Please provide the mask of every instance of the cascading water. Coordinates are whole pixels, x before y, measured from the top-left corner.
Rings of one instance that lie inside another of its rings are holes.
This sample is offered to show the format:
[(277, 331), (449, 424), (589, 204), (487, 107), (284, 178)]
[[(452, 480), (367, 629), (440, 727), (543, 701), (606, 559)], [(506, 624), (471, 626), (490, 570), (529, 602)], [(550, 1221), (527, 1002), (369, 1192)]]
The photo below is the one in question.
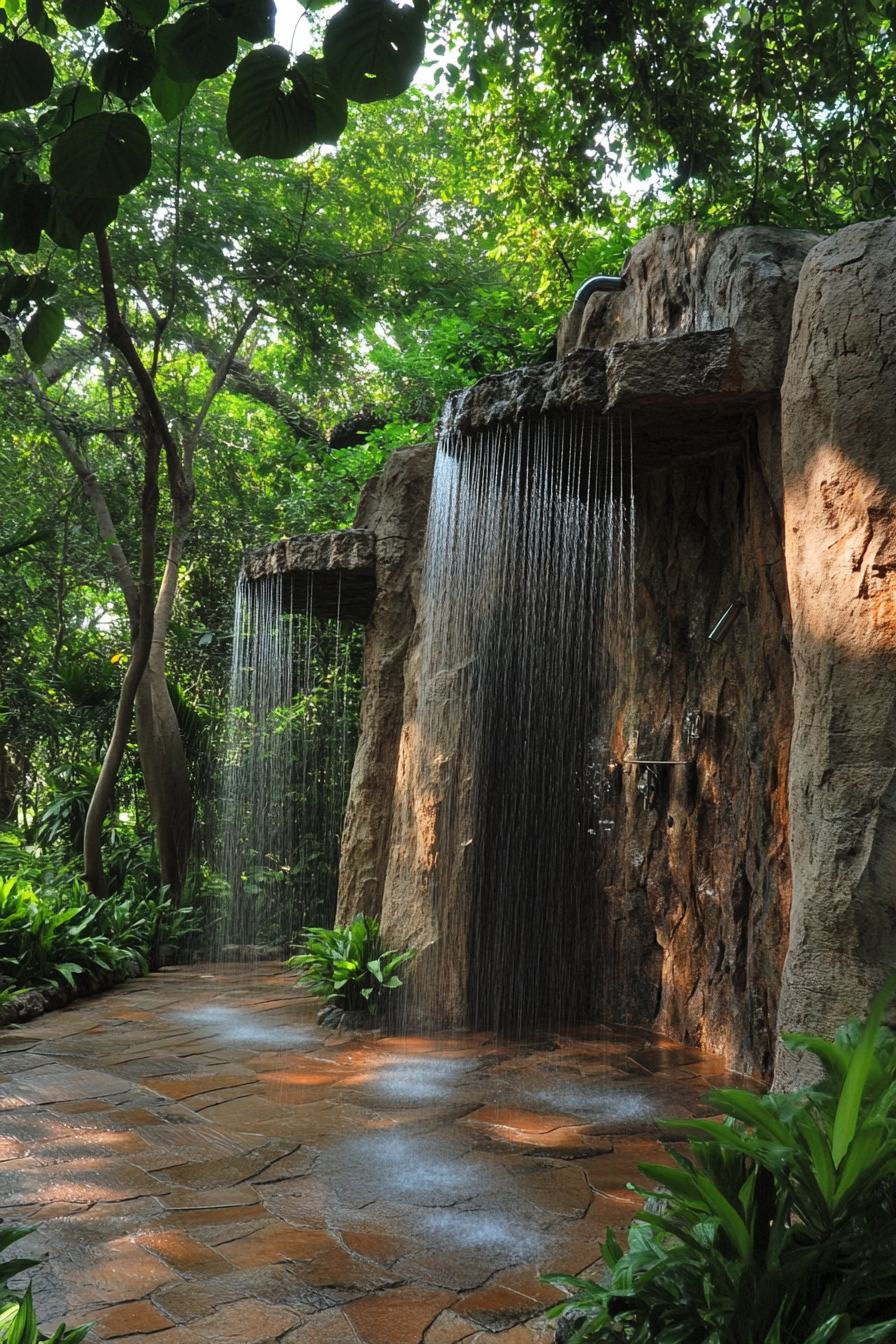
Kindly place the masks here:
[[(579, 1021), (589, 1008), (593, 974), (595, 877), (609, 728), (601, 713), (631, 626), (634, 532), (631, 438), (617, 421), (581, 419), (503, 425), (475, 437), (445, 435), (437, 452), (422, 587), (427, 617), (420, 682), (430, 687), (418, 711), (417, 734), (435, 761), (457, 760), (455, 778), (445, 780), (439, 832), (447, 836), (467, 829), (466, 882), (469, 903), (467, 999), (470, 1024), (513, 1034)], [(437, 685), (447, 673), (463, 703), (459, 745), (450, 742), (452, 713)], [(430, 876), (432, 905), (440, 908), (438, 862)], [(447, 937), (441, 956), (464, 956)]]
[(294, 611), (281, 574), (250, 581), (241, 578), (236, 591), (229, 706), (222, 764), (217, 866), (227, 880), (229, 901), (220, 932), (221, 947), (271, 945), (285, 949), (293, 942), (304, 923), (332, 923), (342, 822), (357, 734), (361, 650), (358, 632), (336, 620), (322, 621), (312, 616), (313, 590), (309, 588), (306, 611)]

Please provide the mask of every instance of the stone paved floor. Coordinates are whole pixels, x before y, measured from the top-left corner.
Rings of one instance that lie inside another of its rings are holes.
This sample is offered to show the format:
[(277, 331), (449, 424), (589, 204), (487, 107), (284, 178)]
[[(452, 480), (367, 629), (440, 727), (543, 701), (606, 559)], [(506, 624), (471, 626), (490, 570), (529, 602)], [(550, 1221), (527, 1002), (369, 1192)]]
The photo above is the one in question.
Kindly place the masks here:
[(292, 978), (273, 966), (247, 971), (201, 967), (156, 974), (0, 1035), (0, 1219), (39, 1227), (14, 1253), (48, 1256), (33, 1278), (39, 1317), (48, 1325), (96, 1320), (90, 1339), (130, 1344), (268, 1344), (528, 1344), (553, 1338), (542, 1308), (559, 1296), (537, 1280), (545, 1271), (583, 1272), (593, 1265), (607, 1224), (624, 1230), (640, 1203), (625, 1185), (637, 1177), (636, 1162), (669, 1159), (657, 1143), (653, 1117), (705, 1113), (699, 1100), (708, 1086), (741, 1082), (719, 1072), (718, 1061), (639, 1033), (624, 1035), (601, 1029), (510, 1048), (482, 1035), (424, 1039), (330, 1035), (316, 1025), (316, 1005), (290, 991)]

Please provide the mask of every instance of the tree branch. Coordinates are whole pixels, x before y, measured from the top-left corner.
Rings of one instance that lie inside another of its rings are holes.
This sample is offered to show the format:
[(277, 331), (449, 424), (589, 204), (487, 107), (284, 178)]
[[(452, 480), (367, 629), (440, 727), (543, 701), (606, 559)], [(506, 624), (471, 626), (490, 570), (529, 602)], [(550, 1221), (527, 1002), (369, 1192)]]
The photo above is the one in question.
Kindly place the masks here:
[(60, 448), (72, 467), (94, 511), (101, 539), (106, 546), (117, 582), (125, 599), (133, 640), (136, 636), (139, 619), (139, 598), (137, 584), (118, 538), (111, 514), (96, 476), (88, 464), (81, 456), (73, 440), (57, 416), (53, 403), (40, 386), (34, 372), (25, 361), (17, 331), (11, 333), (23, 381), (39, 406)]

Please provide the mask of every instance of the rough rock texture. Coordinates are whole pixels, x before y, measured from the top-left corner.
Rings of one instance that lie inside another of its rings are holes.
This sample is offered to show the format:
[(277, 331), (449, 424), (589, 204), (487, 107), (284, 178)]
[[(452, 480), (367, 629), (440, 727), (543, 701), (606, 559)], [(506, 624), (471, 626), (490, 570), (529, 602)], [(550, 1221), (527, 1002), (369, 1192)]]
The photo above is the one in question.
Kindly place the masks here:
[(558, 332), (558, 359), (577, 348), (604, 349), (621, 341), (732, 327), (737, 331), (744, 371), (751, 386), (777, 393), (784, 373), (795, 290), (804, 256), (822, 237), (808, 231), (769, 227), (743, 227), (701, 234), (693, 224), (681, 226), (667, 225), (654, 231), (634, 247), (622, 272), (627, 286), (620, 292), (594, 294), (583, 309), (574, 310), (564, 319)]
[[(829, 1033), (850, 1014), (864, 1011), (869, 997), (896, 963), (896, 455), (896, 220), (849, 226), (814, 248), (804, 264), (794, 314), (794, 331), (782, 396), (787, 571), (793, 612), (795, 722), (790, 781), (790, 831), (794, 881), (791, 938), (785, 969), (779, 1026), (783, 1029)], [(800, 1058), (780, 1052), (775, 1083), (791, 1086), (803, 1078)]]
[[(729, 1068), (768, 1075), (774, 1051), (777, 998), (786, 943), (790, 888), (786, 799), (791, 713), (788, 601), (781, 549), (779, 438), (774, 414), (761, 418), (743, 448), (653, 474), (636, 483), (638, 542), (632, 647), (624, 631), (609, 756), (620, 761), (677, 761), (685, 764), (652, 767), (656, 786), (647, 806), (638, 789), (645, 767), (625, 763), (600, 779), (608, 794), (599, 811), (596, 840), (598, 937), (595, 1013), (604, 1020), (651, 1024), (678, 1040), (723, 1054)], [(705, 636), (726, 606), (740, 595), (748, 604), (722, 645), (711, 644)], [(700, 737), (687, 741), (685, 719), (695, 711), (703, 715)]]
[(737, 333), (731, 328), (684, 333), (666, 337), (622, 341), (606, 349), (576, 349), (558, 362), (491, 375), (449, 397), (441, 419), (441, 432), (458, 440), (499, 426), (555, 420), (560, 424), (619, 413), (631, 427), (635, 471), (659, 470), (677, 460), (740, 444), (752, 412), (770, 400), (766, 382), (751, 383), (752, 368), (744, 365)]
[(274, 574), (284, 574), (284, 606), (326, 619), (335, 618), (364, 622), (370, 617), (376, 592), (376, 536), (370, 529), (357, 527), (333, 532), (297, 535), (248, 553), (243, 564), (243, 574), (251, 580)]
[[(595, 1013), (666, 1031), (720, 1053), (737, 1068), (766, 1073), (770, 1066), (790, 898), (786, 798), (790, 721), (789, 617), (781, 545), (780, 431), (776, 403), (781, 357), (800, 262), (816, 237), (773, 230), (737, 230), (708, 241), (685, 228), (653, 234), (633, 255), (626, 292), (590, 301), (585, 334), (593, 350), (579, 348), (561, 363), (489, 378), (450, 399), (443, 426), (460, 437), (517, 420), (616, 407), (632, 424), (640, 531), (633, 660), (620, 657), (612, 749), (621, 758), (677, 759), (691, 750), (693, 765), (658, 768), (657, 790), (646, 812), (637, 788), (641, 767), (627, 765), (618, 773), (611, 806), (600, 818), (614, 826), (607, 846), (595, 839)], [(421, 594), (418, 621), (406, 658), (401, 734), (385, 876), (377, 866), (366, 909), (384, 886), (381, 913), (387, 940), (423, 949), (414, 976), (416, 1021), (432, 1024), (465, 1021), (472, 823), (462, 716), (464, 669), (447, 667), (429, 686), (420, 683), (420, 662), (428, 615)], [(748, 606), (724, 646), (709, 645), (705, 634), (727, 604), (741, 595)], [(693, 750), (681, 738), (686, 714), (695, 709), (704, 715), (703, 733)], [(437, 744), (419, 741), (420, 722), (437, 726)], [(440, 956), (439, 945), (461, 949), (460, 955)]]
[[(464, 707), (467, 702), (465, 667), (442, 665), (429, 683), (421, 676), (427, 622), (431, 617), (425, 593), (421, 593), (418, 621), (409, 645), (392, 817), (392, 827), (382, 904), (382, 935), (389, 946), (415, 946), (419, 953), (402, 1007), (408, 1021), (431, 1030), (467, 1024), (468, 1018), (467, 981), (469, 967), (467, 954), (471, 898), (470, 862), (473, 831), (472, 783), (467, 744), (464, 738)], [(432, 738), (420, 726), (424, 715)]]
[(392, 833), (392, 809), (400, 738), (404, 719), (405, 665), (416, 620), (423, 547), (436, 448), (423, 446), (395, 452), (387, 461), (382, 473), (366, 485), (359, 503), (354, 526), (376, 536), (376, 596), (366, 633), (360, 737), (352, 774), (341, 852), (337, 923), (348, 923), (357, 912), (379, 916)]

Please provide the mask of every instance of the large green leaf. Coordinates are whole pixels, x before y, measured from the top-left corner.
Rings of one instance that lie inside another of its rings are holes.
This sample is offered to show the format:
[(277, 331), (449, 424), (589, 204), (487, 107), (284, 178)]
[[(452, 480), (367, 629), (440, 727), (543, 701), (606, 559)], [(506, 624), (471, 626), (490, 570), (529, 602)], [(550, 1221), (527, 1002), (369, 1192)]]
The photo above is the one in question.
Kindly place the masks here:
[(164, 68), (160, 66), (150, 86), (150, 96), (156, 108), (167, 122), (171, 122), (181, 114), (190, 102), (198, 87), (198, 81), (181, 82), (173, 79)]
[(92, 78), (100, 91), (130, 102), (150, 86), (158, 70), (158, 65), (152, 40), (149, 35), (137, 31), (126, 49), (101, 51), (94, 61), (91, 70)]
[(877, 1035), (887, 1006), (896, 991), (896, 976), (891, 976), (873, 1000), (859, 1043), (853, 1055), (840, 1097), (835, 1118), (832, 1142), (832, 1155), (835, 1166), (839, 1166), (855, 1135), (861, 1102), (867, 1080), (873, 1064)]
[(325, 62), (304, 53), (298, 57), (289, 75), (294, 87), (301, 90), (312, 101), (316, 119), (316, 142), (335, 145), (346, 126), (348, 117), (348, 107), (346, 99), (331, 86)]
[(61, 8), (63, 16), (69, 24), (80, 30), (85, 30), (99, 23), (105, 10), (105, 0), (62, 0)]
[(0, 112), (9, 112), (33, 107), (44, 101), (52, 91), (54, 80), (54, 67), (49, 55), (38, 43), (22, 38), (16, 38), (10, 41), (0, 35)]
[(174, 24), (162, 30), (168, 37), (168, 44), (159, 53), (160, 60), (170, 76), (182, 82), (212, 79), (224, 73), (235, 62), (238, 52), (238, 43), (235, 31), (208, 3), (189, 8)]
[(140, 118), (129, 112), (101, 112), (74, 123), (55, 143), (51, 154), (50, 169), (52, 181), (63, 191), (74, 197), (112, 197), (126, 194), (146, 178), (151, 168), (152, 150), (149, 133)]
[(60, 306), (52, 304), (40, 304), (36, 312), (27, 324), (22, 334), (23, 347), (34, 365), (41, 365), (51, 349), (61, 335), (64, 327), (64, 311)]
[(169, 0), (121, 0), (122, 6), (138, 24), (145, 28), (153, 28), (164, 22), (169, 12)]
[(58, 29), (56, 24), (46, 11), (44, 0), (26, 0), (26, 16), (33, 29), (42, 36), (53, 38), (58, 35)]
[(317, 117), (313, 100), (307, 91), (293, 89), (285, 94), (282, 85), (290, 63), (289, 53), (277, 44), (247, 53), (238, 66), (230, 94), (226, 123), (228, 136), (234, 149), (243, 158), (259, 155), (273, 159), (293, 157), (305, 151), (316, 141)]
[(422, 60), (425, 47), (425, 25), (414, 9), (394, 4), (392, 0), (349, 0), (348, 4), (330, 19), (324, 36), (323, 53), (332, 87), (353, 101), (364, 103), (394, 98), (408, 88)]
[(53, 201), (45, 231), (59, 246), (75, 249), (79, 247), (83, 236), (106, 228), (117, 216), (119, 205), (118, 197), (73, 197), (54, 188)]
[(276, 6), (273, 0), (211, 0), (212, 6), (218, 14), (230, 24), (239, 37), (253, 43), (267, 41), (273, 38), (276, 13)]
[(10, 201), (0, 222), (0, 249), (11, 249), (20, 254), (35, 254), (39, 249), (40, 239), (50, 211), (51, 197), (49, 185), (42, 183), (33, 183), (26, 187)]

